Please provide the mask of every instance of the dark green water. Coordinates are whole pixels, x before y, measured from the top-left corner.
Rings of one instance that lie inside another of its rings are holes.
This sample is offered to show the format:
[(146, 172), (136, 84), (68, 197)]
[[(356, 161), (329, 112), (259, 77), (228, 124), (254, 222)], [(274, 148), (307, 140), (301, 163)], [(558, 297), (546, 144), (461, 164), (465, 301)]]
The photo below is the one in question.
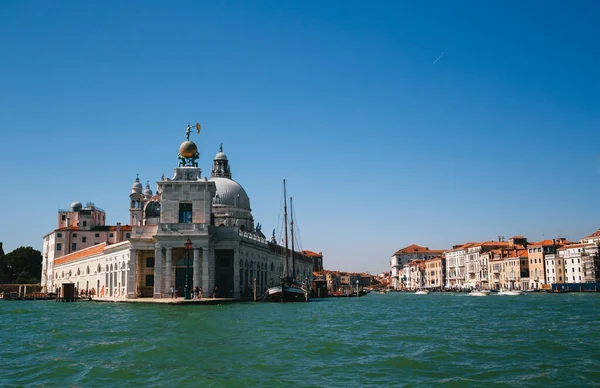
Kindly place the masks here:
[(516, 297), (494, 295), (482, 298), (470, 297), (465, 294), (436, 294), (422, 295), (391, 293), (386, 295), (372, 294), (361, 298), (333, 299), (294, 304), (238, 304), (218, 306), (178, 306), (81, 302), (73, 303), (0, 301), (0, 386), (67, 386), (278, 387), (290, 384), (297, 387), (470, 386), (600, 386), (600, 294), (532, 294)]

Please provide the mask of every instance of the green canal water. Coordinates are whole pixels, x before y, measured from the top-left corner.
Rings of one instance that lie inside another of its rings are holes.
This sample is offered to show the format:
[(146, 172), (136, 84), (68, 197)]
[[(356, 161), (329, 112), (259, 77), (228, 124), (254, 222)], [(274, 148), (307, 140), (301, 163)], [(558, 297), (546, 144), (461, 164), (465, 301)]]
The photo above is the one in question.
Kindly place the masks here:
[(515, 297), (494, 295), (482, 298), (450, 293), (422, 295), (391, 293), (386, 295), (372, 294), (360, 298), (332, 299), (293, 304), (232, 304), (217, 306), (182, 306), (83, 302), (59, 303), (48, 301), (0, 301), (0, 386), (87, 387), (91, 386), (252, 387), (279, 387), (289, 385), (297, 387), (506, 386), (600, 386), (600, 294), (531, 294)]

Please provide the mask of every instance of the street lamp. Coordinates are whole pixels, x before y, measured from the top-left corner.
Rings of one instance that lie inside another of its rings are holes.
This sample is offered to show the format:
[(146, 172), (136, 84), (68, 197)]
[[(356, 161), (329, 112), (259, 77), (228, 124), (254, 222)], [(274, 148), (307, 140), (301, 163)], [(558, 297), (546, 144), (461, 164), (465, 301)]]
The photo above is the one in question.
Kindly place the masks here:
[(184, 296), (184, 300), (188, 300), (192, 298), (190, 298), (189, 285), (189, 253), (193, 246), (193, 245), (190, 239), (188, 238), (185, 242), (184, 247), (185, 245), (186, 255), (186, 264), (185, 281)]
[(359, 295), (359, 281), (357, 278), (356, 282), (357, 286), (357, 292), (356, 290), (357, 294), (357, 298)]

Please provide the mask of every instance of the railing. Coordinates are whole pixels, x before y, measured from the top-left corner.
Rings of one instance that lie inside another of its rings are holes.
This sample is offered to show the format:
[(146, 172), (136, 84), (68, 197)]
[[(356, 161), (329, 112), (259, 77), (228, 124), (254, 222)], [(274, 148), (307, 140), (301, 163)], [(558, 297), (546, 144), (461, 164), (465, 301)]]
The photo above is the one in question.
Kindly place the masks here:
[(164, 223), (159, 225), (159, 230), (167, 232), (193, 232), (208, 231), (208, 224), (204, 223)]

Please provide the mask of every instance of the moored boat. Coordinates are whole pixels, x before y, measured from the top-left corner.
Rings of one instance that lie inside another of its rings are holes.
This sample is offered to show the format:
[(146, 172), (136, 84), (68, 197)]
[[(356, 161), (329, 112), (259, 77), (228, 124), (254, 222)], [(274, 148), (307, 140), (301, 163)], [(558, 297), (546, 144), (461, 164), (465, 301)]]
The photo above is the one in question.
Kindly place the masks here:
[(416, 295), (425, 295), (429, 293), (429, 290), (424, 289), (420, 289), (415, 292)]
[[(293, 211), (292, 209), (291, 224), (291, 269), (289, 268), (290, 254), (288, 247), (287, 216), (287, 207), (285, 178), (283, 182), (284, 202), (284, 222), (285, 244), (285, 250), (283, 259), (281, 283), (280, 285), (269, 288), (261, 298), (262, 300), (274, 302), (307, 302), (309, 299), (308, 295), (309, 291), (309, 287), (308, 282), (304, 283), (299, 281), (294, 277), (295, 271), (294, 245), (293, 228)], [(290, 199), (290, 206), (292, 206)]]

